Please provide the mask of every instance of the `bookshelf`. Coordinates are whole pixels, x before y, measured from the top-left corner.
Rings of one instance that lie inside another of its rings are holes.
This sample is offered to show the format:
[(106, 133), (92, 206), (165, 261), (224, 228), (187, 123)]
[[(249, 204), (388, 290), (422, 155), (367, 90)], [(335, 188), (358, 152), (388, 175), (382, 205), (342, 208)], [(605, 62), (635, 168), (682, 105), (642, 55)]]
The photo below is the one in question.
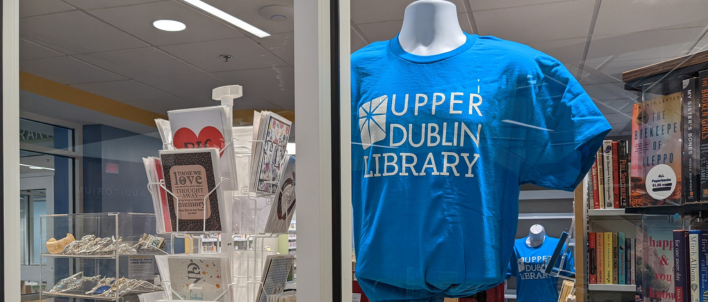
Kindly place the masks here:
[[(657, 206), (620, 209), (592, 209), (592, 199), (588, 200), (588, 188), (587, 184), (576, 190), (575, 204), (576, 226), (578, 230), (578, 239), (582, 235), (583, 244), (576, 245), (576, 267), (578, 271), (576, 283), (576, 290), (579, 302), (582, 295), (585, 301), (633, 301), (638, 290), (636, 285), (626, 284), (589, 284), (589, 278), (585, 273), (588, 269), (588, 233), (593, 232), (624, 232), (627, 237), (637, 239), (638, 234), (655, 235), (655, 240), (677, 229), (688, 229), (691, 219), (698, 216), (705, 217), (708, 213), (708, 202), (700, 203), (686, 203), (682, 205)], [(637, 101), (643, 101), (642, 89), (645, 85), (668, 80), (667, 91), (679, 82), (671, 79), (696, 76), (699, 71), (708, 69), (708, 50), (680, 57), (624, 72), (621, 76), (625, 91), (636, 91), (638, 96)], [(607, 138), (612, 140), (623, 139), (631, 139), (627, 136)], [(653, 228), (650, 232), (646, 228)], [(581, 273), (579, 267), (583, 269)]]

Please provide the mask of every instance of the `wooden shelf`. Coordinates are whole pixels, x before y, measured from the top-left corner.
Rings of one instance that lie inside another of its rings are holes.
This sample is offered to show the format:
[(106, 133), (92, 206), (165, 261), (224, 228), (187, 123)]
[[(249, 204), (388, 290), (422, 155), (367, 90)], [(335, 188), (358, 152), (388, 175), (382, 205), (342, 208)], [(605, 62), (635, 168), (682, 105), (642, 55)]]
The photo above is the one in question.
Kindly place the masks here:
[(596, 291), (619, 292), (635, 292), (636, 290), (636, 285), (629, 285), (609, 284), (588, 284), (588, 291)]
[(632, 213), (627, 213), (624, 208), (620, 209), (589, 209), (587, 213), (588, 217), (593, 217), (614, 216), (637, 216), (640, 214)]
[(681, 215), (690, 214), (696, 214), (703, 211), (708, 211), (708, 202), (698, 203), (691, 202), (693, 203), (686, 203), (682, 205), (655, 206), (630, 208), (624, 209), (628, 213), (636, 214), (655, 215), (673, 215), (677, 213)]
[(698, 71), (708, 67), (708, 50), (703, 51), (672, 59), (654, 64), (628, 71), (623, 72), (622, 77), (622, 81), (628, 84), (646, 78), (685, 68), (692, 68)]

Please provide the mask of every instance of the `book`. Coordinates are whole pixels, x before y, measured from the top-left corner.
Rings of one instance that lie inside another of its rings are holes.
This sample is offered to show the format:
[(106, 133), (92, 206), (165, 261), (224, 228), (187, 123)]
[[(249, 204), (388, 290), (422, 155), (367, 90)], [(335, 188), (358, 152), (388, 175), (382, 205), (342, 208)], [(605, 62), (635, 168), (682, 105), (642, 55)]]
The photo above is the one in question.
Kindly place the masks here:
[(597, 284), (597, 273), (596, 250), (596, 233), (592, 232), (588, 232), (588, 255), (589, 277), (589, 284)]
[(257, 136), (254, 142), (258, 142), (251, 158), (251, 177), (252, 181), (250, 182), (251, 192), (260, 193), (272, 194), (276, 192), (283, 166), (283, 160), (287, 150), (287, 144), (289, 139), (291, 128), (291, 122), (288, 120), (272, 112), (266, 111), (261, 111), (257, 127), (254, 120), (254, 134)]
[(619, 178), (620, 192), (619, 196), (620, 200), (620, 208), (627, 208), (629, 201), (629, 161), (628, 140), (618, 140), (618, 154), (619, 158), (618, 162), (619, 170)]
[(618, 258), (619, 254), (618, 235), (617, 233), (611, 233), (612, 235), (612, 272), (613, 272), (612, 276), (613, 284), (620, 284), (619, 281), (619, 271)]
[(675, 289), (674, 277), (673, 240), (673, 230), (677, 227), (676, 223), (667, 222), (666, 218), (660, 218), (645, 218), (637, 228), (638, 236), (643, 239), (638, 239), (637, 248), (641, 249), (641, 253), (637, 253), (638, 278), (637, 289), (641, 289), (643, 298), (645, 302), (654, 301), (674, 301)]
[(691, 302), (700, 302), (700, 277), (699, 262), (700, 238), (703, 231), (701, 230), (690, 230), (688, 237), (689, 264), (690, 286), (690, 296)]
[(599, 209), (604, 209), (605, 207), (604, 178), (604, 158), (603, 160), (604, 155), (602, 151), (603, 150), (602, 146), (598, 151), (597, 156), (598, 180), (598, 188), (599, 192), (598, 196), (600, 205)]
[(626, 284), (626, 257), (625, 252), (626, 254), (625, 239), (625, 233), (619, 232), (617, 235), (617, 240), (618, 244), (617, 248), (618, 254), (618, 284)]
[[(586, 200), (585, 204), (587, 205), (588, 209), (594, 209), (594, 203), (593, 186), (592, 171), (588, 171), (587, 177), (588, 178), (583, 180), (583, 187), (585, 194), (584, 200), (585, 199)], [(591, 170), (594, 166), (594, 162), (592, 166), (591, 165)]]
[(658, 85), (654, 88), (646, 88), (642, 95), (646, 101), (634, 104), (632, 112), (631, 179), (631, 207), (639, 207), (672, 204), (678, 204), (682, 203), (681, 176), (682, 137), (681, 120), (681, 92), (669, 93), (665, 91), (672, 87), (668, 85)]
[(700, 127), (698, 123), (699, 115), (700, 102), (695, 90), (696, 78), (682, 79), (683, 129), (683, 181), (684, 179), (683, 194), (686, 202), (696, 202), (700, 200), (698, 192), (700, 179), (700, 154), (698, 146), (698, 142), (700, 139)]
[(708, 301), (708, 232), (703, 232), (699, 238), (699, 283), (700, 301), (704, 302)]
[(688, 274), (688, 251), (687, 247), (688, 241), (688, 231), (684, 230), (674, 230), (673, 233), (674, 261), (674, 272), (675, 296), (676, 302), (688, 302), (690, 290), (689, 288), (690, 282), (690, 277)]
[(625, 276), (625, 284), (633, 284), (633, 279), (632, 268), (634, 264), (633, 263), (632, 259), (633, 259), (632, 255), (633, 255), (632, 239), (630, 238), (625, 238), (625, 250), (626, 248), (625, 257), (625, 267), (626, 271)]
[(603, 140), (603, 157), (604, 185), (605, 209), (614, 208), (614, 191), (613, 187), (614, 183), (613, 176), (613, 161), (612, 140)]
[(592, 185), (592, 203), (593, 201), (591, 208), (596, 209), (600, 209), (598, 191), (598, 177), (597, 173), (598, 169), (597, 164), (597, 158), (592, 166), (591, 171), (592, 179), (591, 177)]
[[(700, 126), (700, 133), (699, 147), (700, 153), (700, 163), (699, 167), (700, 171), (700, 202), (708, 201), (708, 127)], [(700, 116), (698, 121), (699, 125), (707, 125), (708, 123), (708, 98), (708, 70), (699, 71), (698, 83), (696, 84), (698, 92), (696, 95), (700, 98)]]
[(598, 232), (596, 235), (596, 246), (595, 250), (596, 256), (596, 266), (597, 284), (605, 284), (604, 265), (604, 233)]
[(161, 162), (159, 158), (153, 157), (148, 157), (146, 158), (142, 158), (146, 170), (148, 181), (148, 188), (152, 198), (154, 211), (156, 218), (156, 231), (161, 234), (171, 232), (171, 228), (170, 217), (167, 202), (166, 191), (159, 184), (164, 180)]
[(619, 166), (618, 141), (612, 141), (612, 162), (613, 184), (612, 188), (613, 188), (612, 192), (613, 194), (614, 208), (620, 208), (620, 187), (619, 182), (620, 184), (619, 173)]
[(631, 254), (632, 259), (631, 264), (632, 262), (631, 269), (632, 283), (630, 283), (634, 285), (638, 284), (637, 281), (639, 277), (638, 278), (637, 261), (637, 256), (638, 250), (637, 239), (632, 239), (631, 244), (632, 242), (632, 256)]
[[(212, 148), (204, 148), (200, 149), (187, 149), (163, 150), (159, 152), (163, 167), (163, 173), (165, 177), (165, 185), (168, 191), (172, 193), (167, 196), (171, 225), (171, 229), (180, 232), (222, 231), (225, 217), (221, 212), (225, 210), (223, 192), (217, 186), (221, 179), (219, 167), (219, 150)], [(204, 198), (209, 195), (206, 204)]]
[(604, 269), (605, 273), (604, 278), (604, 284), (614, 284), (613, 255), (616, 255), (613, 252), (613, 237), (611, 232), (604, 232), (604, 252), (603, 250), (604, 257)]
[(213, 255), (206, 256), (204, 255), (168, 255), (167, 260), (169, 271), (170, 288), (186, 300), (213, 301), (229, 301), (223, 294), (228, 287), (226, 258)]
[(285, 159), (286, 165), (280, 178), (280, 184), (275, 196), (274, 203), (271, 208), (269, 217), (265, 227), (265, 233), (278, 234), (287, 234), (295, 209), (296, 204), (295, 183), (295, 173), (296, 161), (295, 156), (287, 155)]
[[(231, 191), (238, 189), (237, 178), (234, 166), (234, 149), (232, 145), (232, 126), (233, 122), (226, 106), (212, 106), (210, 107), (205, 107), (175, 110), (168, 111), (168, 115), (172, 134), (172, 143), (175, 149), (187, 149), (214, 148), (219, 151), (220, 161), (220, 166), (215, 167), (220, 170), (220, 175), (226, 178), (221, 185), (223, 190)], [(220, 177), (216, 182), (221, 182)]]

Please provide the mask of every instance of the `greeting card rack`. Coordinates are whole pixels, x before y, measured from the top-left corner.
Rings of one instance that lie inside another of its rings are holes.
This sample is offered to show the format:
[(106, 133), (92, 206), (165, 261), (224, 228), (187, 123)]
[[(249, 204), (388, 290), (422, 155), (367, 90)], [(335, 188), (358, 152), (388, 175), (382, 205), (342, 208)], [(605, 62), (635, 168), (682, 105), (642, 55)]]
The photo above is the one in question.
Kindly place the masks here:
[[(86, 242), (91, 238), (96, 242), (103, 238), (103, 244), (97, 244), (80, 249), (64, 248), (71, 238), (65, 239), (59, 244), (52, 244), (51, 252), (45, 243), (40, 247), (41, 271), (40, 282), (47, 282), (46, 290), (40, 291), (40, 301), (53, 301), (57, 298), (73, 301), (93, 300), (110, 301), (133, 301), (136, 294), (161, 290), (151, 285), (160, 283), (154, 279), (159, 275), (156, 269), (154, 255), (166, 255), (172, 251), (163, 249), (169, 246), (161, 237), (149, 237), (155, 242), (159, 242), (164, 248), (142, 248), (142, 242), (147, 242), (148, 234), (154, 234), (156, 222), (155, 215), (147, 213), (82, 213), (78, 214), (40, 215), (40, 231), (41, 242), (46, 243), (50, 238), (61, 240), (71, 234), (77, 241)], [(143, 284), (124, 294), (116, 294), (111, 292), (91, 291), (102, 277), (119, 279), (126, 278), (146, 281), (137, 283)], [(81, 282), (79, 286), (73, 286), (69, 280)], [(73, 246), (79, 246), (76, 242)]]
[[(262, 286), (261, 277), (266, 258), (270, 254), (275, 254), (275, 251), (265, 251), (265, 239), (274, 238), (280, 235), (275, 233), (266, 233), (263, 217), (267, 218), (270, 213), (270, 207), (275, 199), (275, 193), (261, 193), (251, 192), (247, 187), (243, 187), (239, 190), (229, 191), (223, 191), (225, 200), (224, 219), (221, 231), (209, 231), (205, 229), (200, 232), (170, 232), (173, 244), (178, 239), (186, 239), (191, 240), (193, 246), (200, 247), (185, 252), (189, 253), (202, 254), (201, 243), (203, 236), (215, 237), (220, 249), (217, 253), (223, 255), (230, 263), (230, 279), (224, 292), (215, 300), (221, 302), (238, 302), (255, 301), (259, 290)], [(232, 113), (233, 99), (241, 97), (241, 86), (233, 85), (216, 88), (213, 92), (212, 99), (221, 101), (221, 105), (229, 107), (228, 113)], [(224, 148), (235, 148), (235, 157), (250, 164), (252, 145), (264, 142), (251, 139), (245, 143), (234, 138)], [(171, 285), (170, 280), (162, 280), (162, 284), (165, 289), (165, 300), (159, 301), (180, 301), (184, 300)], [(247, 239), (246, 249), (234, 250), (234, 241), (236, 236)], [(162, 184), (152, 183), (147, 186), (159, 186), (176, 199), (175, 195), (166, 188), (163, 180)], [(205, 204), (208, 197), (217, 190), (221, 190), (220, 183), (205, 197)], [(267, 182), (273, 184), (277, 193), (281, 190), (278, 181)], [(237, 175), (239, 183), (248, 183), (247, 178)], [(233, 166), (234, 171), (238, 170)]]

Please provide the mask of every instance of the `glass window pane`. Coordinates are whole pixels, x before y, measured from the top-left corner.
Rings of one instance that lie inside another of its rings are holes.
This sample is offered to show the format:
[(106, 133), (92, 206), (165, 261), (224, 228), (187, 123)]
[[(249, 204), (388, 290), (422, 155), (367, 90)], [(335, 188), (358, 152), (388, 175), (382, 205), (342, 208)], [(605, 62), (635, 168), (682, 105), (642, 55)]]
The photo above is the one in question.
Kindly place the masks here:
[(20, 119), (20, 142), (50, 148), (70, 151), (74, 151), (74, 131), (73, 129), (47, 124), (25, 119)]
[(28, 242), (29, 241), (28, 226), (27, 222), (28, 220), (28, 195), (24, 193), (26, 191), (21, 192), (20, 205), (20, 229), (21, 235), (20, 239), (21, 243), (21, 264), (25, 265), (29, 264), (27, 253), (29, 249)]
[[(32, 243), (33, 247), (32, 252), (32, 264), (37, 264), (39, 263), (41, 247), (42, 247), (41, 236), (40, 215), (44, 215), (48, 213), (46, 207), (47, 203), (46, 198), (46, 190), (32, 190), (33, 193), (31, 201), (32, 201), (32, 224), (33, 222), (32, 234), (33, 238)], [(46, 259), (43, 260), (46, 262)]]

